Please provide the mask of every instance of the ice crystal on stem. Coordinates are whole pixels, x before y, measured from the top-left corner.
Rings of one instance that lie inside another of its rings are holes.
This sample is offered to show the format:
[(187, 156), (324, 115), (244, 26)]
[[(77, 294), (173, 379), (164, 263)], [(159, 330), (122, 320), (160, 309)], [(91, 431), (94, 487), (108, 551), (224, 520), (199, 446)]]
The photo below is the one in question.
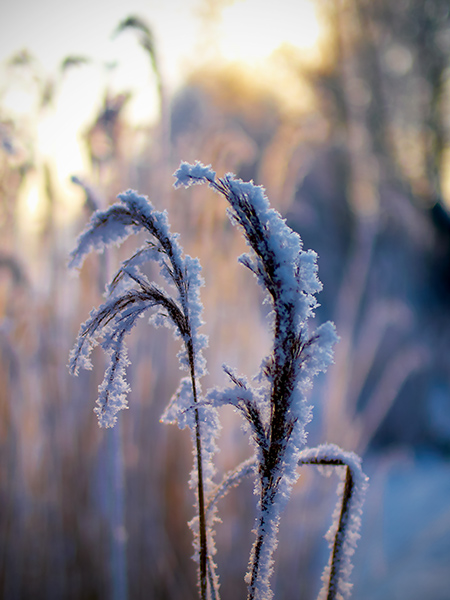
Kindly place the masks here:
[[(91, 368), (90, 353), (100, 343), (111, 359), (99, 390), (96, 411), (101, 427), (110, 427), (114, 425), (118, 411), (127, 407), (126, 394), (131, 390), (124, 377), (128, 362), (124, 339), (144, 313), (151, 311), (151, 319), (155, 325), (166, 325), (172, 328), (176, 337), (183, 341), (179, 357), (181, 367), (189, 372), (189, 377), (183, 380), (176, 398), (171, 407), (172, 419), (177, 420), (180, 414), (179, 406), (188, 398), (188, 403), (194, 405), (200, 402), (200, 378), (205, 374), (205, 363), (202, 352), (207, 340), (199, 331), (203, 321), (199, 290), (203, 283), (199, 261), (183, 253), (176, 234), (171, 234), (166, 212), (156, 211), (147, 198), (131, 190), (119, 195), (120, 202), (103, 211), (95, 212), (71, 256), (71, 265), (79, 268), (90, 251), (103, 251), (107, 246), (120, 244), (132, 233), (144, 230), (150, 237), (146, 244), (122, 265), (109, 286), (107, 301), (92, 312), (89, 319), (81, 328), (75, 347), (71, 353), (69, 367), (75, 375), (80, 367)], [(205, 494), (211, 485), (212, 470), (212, 455), (215, 450), (214, 438), (218, 428), (214, 407), (202, 407), (189, 412), (187, 424), (192, 432), (195, 450), (195, 468), (191, 479), (197, 491), (197, 520), (194, 526), (198, 551), (200, 588), (203, 600), (207, 598), (207, 565), (210, 560), (208, 544), (213, 552), (212, 528), (205, 521)], [(175, 293), (170, 293), (147, 278), (138, 267), (150, 259), (159, 263), (162, 276)], [(210, 565), (211, 581), (215, 580)]]
[(198, 162), (194, 166), (183, 162), (175, 174), (177, 187), (205, 183), (226, 198), (229, 204), (228, 214), (232, 222), (242, 229), (251, 251), (239, 257), (239, 261), (253, 273), (267, 294), (272, 306), (271, 323), (273, 338), (272, 352), (264, 362), (259, 378), (262, 385), (252, 389), (249, 384), (226, 369), (233, 385), (227, 390), (209, 392), (208, 397), (215, 406), (227, 402), (238, 408), (250, 424), (258, 451), (257, 488), (259, 499), (254, 542), (247, 577), (249, 599), (269, 600), (272, 596), (270, 581), (280, 515), (298, 475), (298, 460), (306, 439), (306, 426), (311, 418), (311, 411), (306, 402), (305, 393), (311, 384), (312, 377), (327, 368), (332, 360), (332, 348), (337, 339), (334, 326), (326, 322), (310, 334), (307, 323), (317, 306), (315, 295), (322, 288), (317, 276), (316, 254), (312, 251), (303, 251), (301, 237), (289, 228), (276, 210), (271, 208), (262, 188), (236, 179), (231, 173), (217, 179), (214, 171)]
[[(228, 365), (223, 367), (231, 385), (223, 389), (215, 388), (202, 395), (200, 380), (206, 371), (202, 354), (207, 338), (198, 332), (202, 324), (202, 308), (199, 291), (203, 283), (199, 261), (183, 253), (176, 234), (171, 234), (166, 212), (157, 212), (146, 198), (131, 190), (119, 195), (120, 202), (103, 211), (95, 212), (72, 254), (71, 266), (80, 267), (87, 253), (122, 243), (130, 234), (143, 230), (149, 235), (148, 241), (123, 263), (107, 289), (107, 300), (93, 312), (81, 329), (70, 359), (70, 368), (75, 375), (80, 367), (92, 368), (90, 356), (94, 347), (100, 343), (110, 358), (95, 410), (101, 426), (110, 427), (115, 424), (117, 412), (127, 407), (126, 396), (130, 389), (124, 377), (128, 363), (125, 337), (147, 310), (154, 325), (168, 325), (182, 342), (179, 358), (181, 367), (187, 371), (161, 420), (191, 429), (195, 461), (190, 484), (196, 490), (197, 512), (191, 523), (199, 569), (199, 587), (202, 600), (219, 600), (219, 586), (215, 563), (214, 527), (218, 502), (247, 475), (255, 474), (258, 509), (254, 531), (255, 536), (246, 577), (249, 600), (270, 600), (272, 596), (270, 581), (281, 513), (299, 473), (299, 463), (347, 465), (347, 478), (342, 490), (342, 508), (337, 508), (334, 528), (330, 530), (332, 554), (324, 575), (324, 590), (320, 596), (329, 600), (348, 597), (352, 554), (358, 533), (360, 512), (365, 484), (358, 458), (332, 445), (305, 450), (307, 424), (312, 416), (305, 397), (314, 376), (327, 369), (333, 358), (333, 347), (337, 340), (334, 324), (327, 322), (311, 331), (307, 325), (317, 306), (316, 295), (323, 288), (317, 276), (317, 256), (313, 250), (304, 251), (300, 236), (288, 227), (277, 211), (271, 208), (262, 188), (228, 174), (221, 178), (209, 167), (197, 162), (194, 166), (183, 162), (175, 174), (175, 187), (206, 183), (227, 200), (230, 220), (242, 230), (250, 250), (238, 259), (256, 278), (272, 308), (270, 319), (273, 342), (270, 354), (263, 359), (260, 371), (251, 382)], [(213, 458), (216, 451), (216, 438), (220, 429), (217, 408), (225, 404), (232, 405), (246, 419), (256, 454), (224, 476), (222, 483), (215, 483)], [(170, 292), (148, 279), (139, 267), (147, 261), (156, 261)]]
[(352, 452), (346, 452), (334, 444), (325, 444), (315, 448), (304, 449), (300, 454), (299, 464), (311, 464), (327, 466), (345, 467), (345, 471), (341, 473), (341, 482), (338, 489), (338, 502), (334, 512), (332, 524), (326, 535), (331, 550), (329, 563), (325, 568), (322, 578), (324, 584), (317, 600), (349, 599), (351, 591), (350, 575), (352, 570), (352, 557), (354, 553), (359, 535), (363, 502), (368, 483), (368, 479), (361, 469), (361, 458)]

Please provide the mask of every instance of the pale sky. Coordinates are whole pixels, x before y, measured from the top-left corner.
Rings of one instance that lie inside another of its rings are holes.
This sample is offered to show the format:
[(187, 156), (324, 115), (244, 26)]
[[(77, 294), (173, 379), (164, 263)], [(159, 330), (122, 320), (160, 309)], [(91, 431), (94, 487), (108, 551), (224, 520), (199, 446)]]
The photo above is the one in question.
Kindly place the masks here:
[[(139, 16), (149, 25), (153, 33), (162, 74), (169, 92), (174, 91), (193, 68), (219, 58), (230, 61), (243, 61), (260, 68), (263, 77), (268, 77), (263, 60), (284, 42), (300, 47), (306, 53), (313, 47), (319, 32), (311, 0), (217, 0), (219, 18), (214, 23), (201, 17), (201, 10), (215, 4), (210, 0), (0, 0), (0, 97), (6, 114), (14, 114), (18, 123), (31, 123), (35, 128), (40, 154), (51, 158), (67, 196), (73, 193), (69, 178), (72, 173), (83, 174), (86, 162), (79, 136), (96, 117), (107, 88), (111, 93), (132, 92), (131, 101), (125, 106), (130, 123), (145, 124), (157, 118), (159, 104), (149, 59), (137, 41), (137, 31), (125, 31), (113, 40), (111, 35), (122, 20), (131, 15)], [(15, 70), (13, 86), (5, 61), (26, 48), (37, 60), (44, 80), (52, 79), (57, 92), (51, 109), (36, 116), (36, 93), (30, 93), (30, 70), (24, 70), (22, 83)], [(67, 56), (82, 56), (92, 60), (89, 66), (74, 67), (62, 76), (57, 68)], [(37, 206), (37, 193), (34, 187), (28, 194), (28, 205), (30, 197)], [(106, 69), (105, 64), (117, 64), (114, 69)]]
[[(143, 17), (153, 30), (164, 74), (170, 85), (177, 85), (199, 48), (204, 52), (209, 35), (198, 12), (208, 3), (204, 0), (67, 0), (1, 0), (0, 5), (0, 62), (23, 48), (28, 48), (50, 73), (68, 55), (85, 55), (97, 60), (111, 61), (124, 54), (124, 42), (111, 40), (110, 36), (120, 21), (132, 14)], [(222, 9), (223, 19), (218, 29), (213, 32), (209, 40), (217, 45), (217, 50), (231, 60), (264, 58), (284, 41), (301, 46), (309, 47), (317, 35), (317, 28), (310, 0), (232, 0), (228, 1), (220, 0), (220, 5), (230, 4)]]
[(0, 2), (0, 61), (23, 48), (28, 48), (39, 60), (48, 71), (54, 70), (61, 60), (68, 55), (81, 55), (90, 57), (95, 60), (111, 61), (117, 57), (120, 41), (111, 40), (111, 34), (122, 20), (131, 14), (143, 17), (154, 31), (162, 62), (169, 78), (177, 77), (178, 62), (183, 55), (183, 49), (194, 47), (199, 22), (193, 15), (193, 6), (197, 3), (190, 0), (100, 0), (16, 0), (9, 2)]

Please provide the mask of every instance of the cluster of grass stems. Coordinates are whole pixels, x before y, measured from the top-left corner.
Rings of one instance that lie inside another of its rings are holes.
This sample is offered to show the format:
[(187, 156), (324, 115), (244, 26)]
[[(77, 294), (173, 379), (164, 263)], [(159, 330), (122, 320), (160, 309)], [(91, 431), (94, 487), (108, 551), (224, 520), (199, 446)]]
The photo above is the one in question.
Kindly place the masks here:
[[(358, 532), (362, 498), (366, 483), (358, 457), (329, 444), (305, 451), (306, 427), (312, 416), (304, 398), (313, 376), (326, 369), (332, 359), (332, 348), (337, 339), (332, 323), (325, 323), (309, 334), (307, 323), (316, 306), (315, 293), (322, 288), (316, 276), (316, 254), (303, 251), (300, 237), (287, 227), (277, 212), (271, 209), (262, 189), (236, 179), (230, 173), (221, 179), (208, 167), (183, 163), (176, 174), (176, 187), (206, 183), (229, 202), (229, 218), (242, 230), (250, 251), (238, 260), (253, 273), (265, 291), (272, 308), (273, 345), (271, 354), (263, 360), (256, 388), (227, 365), (223, 367), (232, 387), (211, 390), (202, 395), (200, 380), (206, 372), (202, 352), (207, 339), (197, 331), (202, 325), (199, 289), (203, 284), (198, 260), (183, 254), (177, 235), (171, 234), (166, 213), (157, 212), (146, 198), (129, 191), (119, 196), (121, 202), (94, 214), (72, 255), (72, 266), (80, 266), (90, 250), (102, 251), (109, 244), (119, 244), (131, 233), (143, 230), (152, 237), (124, 262), (108, 287), (106, 303), (93, 311), (81, 330), (71, 357), (70, 369), (77, 375), (79, 367), (91, 368), (90, 352), (99, 343), (110, 357), (95, 409), (101, 426), (110, 427), (117, 421), (116, 413), (127, 406), (126, 395), (130, 390), (124, 378), (128, 361), (124, 339), (142, 315), (150, 310), (154, 324), (170, 326), (181, 340), (180, 365), (188, 372), (162, 418), (191, 430), (195, 451), (195, 462), (191, 482), (196, 491), (197, 517), (192, 523), (195, 539), (200, 597), (204, 600), (219, 599), (219, 582), (215, 562), (214, 526), (218, 500), (246, 476), (254, 474), (256, 483), (255, 491), (259, 498), (254, 541), (247, 574), (248, 600), (269, 600), (272, 596), (270, 581), (280, 516), (296, 478), (299, 464), (335, 465), (347, 468), (340, 503), (332, 530), (331, 555), (320, 598), (349, 597), (351, 560)], [(219, 427), (217, 408), (226, 404), (232, 405), (245, 419), (255, 450), (254, 456), (225, 476), (220, 484), (213, 483), (215, 443)], [(140, 267), (149, 261), (159, 262), (162, 277), (176, 292), (172, 295), (163, 287), (149, 280)]]

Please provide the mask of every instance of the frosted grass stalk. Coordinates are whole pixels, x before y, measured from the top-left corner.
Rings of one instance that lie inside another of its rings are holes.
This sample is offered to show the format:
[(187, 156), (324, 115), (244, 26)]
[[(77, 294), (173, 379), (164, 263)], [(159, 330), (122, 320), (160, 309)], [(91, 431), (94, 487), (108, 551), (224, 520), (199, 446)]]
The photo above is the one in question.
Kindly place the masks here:
[[(177, 235), (171, 233), (166, 213), (156, 211), (147, 198), (131, 190), (119, 195), (120, 202), (103, 211), (95, 211), (86, 229), (80, 236), (76, 247), (71, 256), (71, 266), (79, 268), (90, 251), (102, 252), (108, 246), (121, 244), (130, 234), (144, 230), (151, 238), (133, 256), (124, 262), (108, 287), (106, 302), (91, 312), (90, 317), (82, 326), (75, 346), (71, 353), (69, 367), (75, 376), (80, 368), (92, 368), (90, 356), (94, 347), (100, 344), (110, 358), (103, 382), (99, 387), (99, 396), (95, 410), (101, 427), (111, 427), (116, 423), (118, 411), (128, 407), (126, 397), (130, 389), (125, 377), (128, 361), (125, 339), (140, 318), (148, 311), (152, 313), (151, 320), (156, 326), (165, 325), (172, 328), (176, 337), (181, 339), (183, 344), (178, 356), (182, 367), (190, 373), (181, 387), (181, 403), (187, 399), (195, 405), (200, 401), (199, 379), (205, 374), (205, 362), (201, 353), (208, 340), (198, 331), (202, 323), (202, 307), (199, 296), (199, 289), (203, 283), (199, 261), (183, 254)], [(214, 472), (209, 468), (205, 469), (204, 463), (212, 464), (211, 456), (214, 452), (214, 429), (209, 425), (206, 413), (214, 420), (214, 409), (202, 408), (202, 419), (197, 407), (183, 425), (190, 426), (195, 446), (195, 472), (192, 477), (196, 487), (198, 523), (196, 527), (199, 567), (199, 581), (202, 599), (206, 600), (208, 584), (208, 538), (205, 511), (205, 491)], [(158, 262), (163, 280), (176, 292), (170, 295), (163, 287), (149, 281), (139, 267), (149, 260)], [(175, 421), (179, 419), (173, 403), (169, 412)]]
[(216, 406), (227, 403), (239, 409), (250, 424), (258, 458), (257, 474), (258, 514), (255, 527), (255, 538), (246, 579), (249, 599), (270, 600), (272, 594), (270, 583), (280, 515), (298, 475), (297, 468), (300, 451), (306, 440), (306, 426), (311, 418), (311, 409), (306, 405), (305, 392), (310, 387), (312, 377), (327, 368), (332, 360), (332, 348), (337, 339), (334, 327), (331, 323), (325, 323), (310, 334), (307, 323), (317, 305), (315, 295), (322, 288), (317, 276), (316, 254), (312, 251), (304, 251), (300, 237), (288, 227), (277, 211), (271, 208), (262, 188), (236, 179), (232, 173), (218, 179), (212, 169), (197, 162), (194, 166), (183, 162), (175, 175), (175, 187), (206, 183), (229, 202), (228, 214), (232, 222), (242, 229), (250, 251), (239, 258), (239, 262), (250, 270), (266, 293), (273, 310), (270, 317), (273, 336), (272, 352), (263, 362), (258, 378), (260, 385), (254, 388), (244, 378), (240, 378), (229, 368), (225, 369), (233, 384), (231, 388), (210, 391), (207, 398)]
[(368, 479), (361, 469), (361, 458), (352, 452), (346, 452), (334, 444), (325, 444), (314, 448), (305, 449), (300, 453), (299, 464), (311, 464), (329, 466), (345, 467), (345, 471), (341, 475), (341, 482), (338, 489), (338, 501), (333, 515), (332, 524), (326, 535), (331, 550), (329, 562), (325, 569), (322, 577), (323, 585), (317, 600), (347, 600), (350, 596), (352, 586), (350, 582), (350, 577), (352, 569), (352, 557), (355, 551), (361, 524), (362, 507), (368, 483)]
[[(214, 529), (218, 501), (250, 473), (255, 474), (258, 508), (254, 531), (255, 536), (246, 577), (249, 600), (271, 600), (273, 595), (270, 584), (280, 516), (299, 474), (297, 465), (306, 463), (347, 465), (347, 477), (342, 486), (342, 500), (336, 510), (334, 524), (328, 535), (332, 548), (330, 562), (325, 572), (321, 599), (349, 598), (351, 557), (356, 542), (365, 483), (358, 458), (331, 445), (305, 450), (306, 427), (311, 419), (311, 407), (307, 405), (306, 396), (315, 375), (326, 369), (333, 359), (333, 346), (338, 340), (333, 323), (327, 322), (309, 332), (308, 322), (317, 307), (316, 294), (323, 288), (317, 276), (317, 255), (311, 250), (304, 251), (300, 236), (288, 227), (277, 211), (271, 208), (262, 188), (237, 179), (230, 173), (219, 179), (212, 169), (197, 162), (194, 166), (183, 162), (175, 173), (175, 187), (206, 183), (229, 202), (228, 217), (242, 230), (250, 250), (238, 259), (256, 278), (272, 308), (269, 319), (273, 338), (271, 353), (265, 357), (255, 378), (250, 382), (231, 367), (223, 365), (231, 384), (223, 389), (213, 388), (203, 395), (200, 381), (206, 370), (202, 353), (207, 339), (200, 333), (202, 309), (199, 293), (202, 282), (198, 260), (183, 254), (177, 235), (170, 233), (166, 212), (157, 212), (146, 198), (132, 191), (119, 195), (120, 202), (94, 214), (72, 255), (72, 265), (79, 267), (90, 250), (101, 251), (107, 246), (121, 243), (130, 234), (144, 229), (152, 237), (123, 263), (107, 289), (107, 299), (82, 326), (70, 359), (70, 368), (75, 375), (80, 367), (91, 368), (90, 354), (99, 343), (110, 357), (95, 409), (101, 426), (110, 427), (115, 424), (117, 411), (127, 408), (126, 396), (130, 389), (125, 377), (128, 360), (124, 339), (139, 319), (150, 309), (153, 325), (168, 325), (183, 343), (178, 355), (181, 367), (187, 371), (161, 420), (191, 429), (196, 464), (191, 475), (191, 486), (196, 490), (197, 514), (191, 523), (199, 566), (199, 587), (202, 600), (219, 600), (219, 584), (214, 561)], [(214, 484), (216, 440), (220, 427), (217, 408), (225, 404), (232, 405), (247, 421), (256, 454), (226, 475), (220, 484)], [(169, 294), (164, 287), (148, 280), (139, 267), (149, 261), (157, 261), (164, 281), (176, 292)]]

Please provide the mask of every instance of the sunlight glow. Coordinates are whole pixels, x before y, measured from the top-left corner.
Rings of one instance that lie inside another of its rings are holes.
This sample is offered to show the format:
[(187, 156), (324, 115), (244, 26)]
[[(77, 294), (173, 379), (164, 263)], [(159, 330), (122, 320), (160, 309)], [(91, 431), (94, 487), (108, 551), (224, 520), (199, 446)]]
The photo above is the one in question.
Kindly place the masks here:
[(238, 0), (223, 10), (220, 49), (222, 55), (229, 60), (241, 60), (249, 62), (261, 60), (267, 58), (280, 46), (287, 43), (309, 52), (313, 50), (318, 41), (320, 34), (320, 28), (313, 4), (310, 0), (279, 0), (275, 2), (271, 0)]
[[(180, 87), (191, 71), (199, 68), (206, 57), (199, 49), (201, 21), (198, 17), (202, 0), (169, 0), (163, 4), (155, 0), (132, 0), (126, 8), (118, 1), (113, 3), (107, 13), (92, 11), (88, 0), (80, 0), (80, 10), (48, 0), (44, 4), (52, 7), (52, 14), (58, 25), (56, 38), (46, 35), (46, 28), (34, 28), (41, 13), (36, 4), (27, 12), (22, 10), (26, 0), (19, 0), (0, 26), (4, 36), (0, 57), (4, 60), (26, 47), (34, 59), (27, 65), (11, 71), (11, 79), (5, 70), (0, 76), (7, 88), (2, 91), (2, 104), (5, 110), (22, 122), (26, 119), (35, 135), (40, 160), (51, 168), (59, 201), (59, 219), (63, 222), (71, 219), (80, 206), (81, 193), (70, 181), (71, 175), (89, 172), (90, 168), (84, 134), (95, 121), (100, 111), (106, 91), (113, 96), (122, 93), (131, 94), (123, 113), (131, 127), (149, 126), (157, 122), (159, 114), (159, 101), (156, 78), (147, 53), (141, 46), (136, 31), (128, 30), (115, 37), (111, 35), (120, 20), (133, 13), (143, 16), (155, 34), (155, 44), (164, 82), (170, 91)], [(284, 45), (299, 49), (306, 60), (314, 55), (321, 32), (312, 0), (227, 0), (222, 4), (221, 17), (213, 44), (215, 61), (236, 62), (252, 69), (256, 78), (272, 89), (277, 88), (296, 107), (300, 96), (305, 103), (307, 92), (297, 88), (283, 62), (275, 57), (275, 51)], [(39, 221), (45, 211), (45, 185), (34, 180), (24, 194), (23, 210), (33, 222)], [(62, 71), (62, 61), (69, 56), (81, 57), (83, 61)], [(47, 83), (54, 93), (45, 107), (40, 101), (42, 91)], [(203, 34), (212, 25), (205, 21)]]
[(27, 234), (32, 233), (36, 233), (40, 231), (42, 224), (42, 218), (44, 215), (44, 205), (45, 199), (42, 193), (42, 179), (35, 171), (25, 179), (24, 184), (19, 191), (17, 202), (17, 208), (19, 217), (18, 221), (18, 225), (21, 230)]
[(34, 91), (31, 89), (21, 89), (16, 87), (5, 93), (2, 99), (2, 106), (5, 111), (18, 117), (25, 117), (34, 111), (35, 107), (36, 99)]

